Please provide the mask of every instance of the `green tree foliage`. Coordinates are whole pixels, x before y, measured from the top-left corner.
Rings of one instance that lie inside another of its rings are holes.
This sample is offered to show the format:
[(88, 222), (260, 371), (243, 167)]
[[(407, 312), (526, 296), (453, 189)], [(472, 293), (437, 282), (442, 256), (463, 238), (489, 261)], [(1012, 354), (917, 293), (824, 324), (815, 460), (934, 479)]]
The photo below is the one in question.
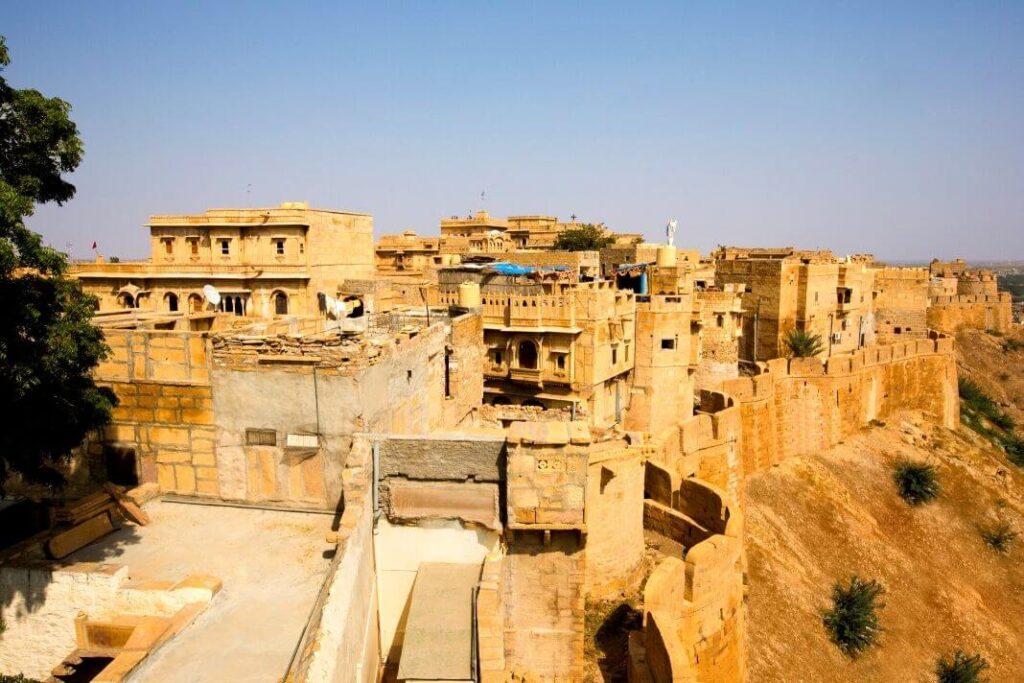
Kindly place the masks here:
[(63, 481), (54, 466), (65, 460), (87, 432), (108, 422), (114, 394), (95, 385), (90, 372), (107, 352), (100, 332), (90, 322), (96, 299), (83, 293), (78, 283), (66, 277), (67, 256), (42, 244), (40, 236), (27, 228), (23, 220), (32, 214), (34, 203), (65, 202), (73, 196), (75, 189), (62, 175), (77, 168), (84, 150), (75, 125), (69, 118), (70, 105), (59, 98), (47, 98), (34, 89), (14, 89), (2, 75), (10, 61), (5, 41), (0, 36), (0, 298), (5, 308), (0, 320), (0, 436), (0, 488), (10, 471), (20, 473), (27, 481), (57, 486)]
[(589, 251), (601, 249), (613, 243), (614, 239), (605, 235), (599, 227), (589, 223), (566, 229), (557, 235), (553, 249), (565, 251)]
[(983, 683), (986, 679), (981, 678), (981, 674), (990, 667), (988, 663), (980, 654), (969, 655), (958, 649), (951, 659), (940, 658), (936, 664), (936, 674), (938, 683)]
[(861, 653), (876, 642), (881, 632), (877, 612), (885, 606), (877, 600), (884, 592), (883, 588), (876, 580), (865, 581), (854, 575), (847, 586), (837, 581), (832, 592), (832, 607), (824, 613), (823, 622), (834, 643), (848, 656), (855, 657)]
[(803, 358), (816, 356), (821, 353), (824, 349), (823, 343), (820, 335), (810, 333), (802, 330), (792, 329), (786, 335), (785, 340), (785, 344), (789, 357)]
[(893, 477), (901, 497), (912, 506), (920, 505), (931, 501), (939, 495), (939, 487), (936, 468), (930, 464), (902, 460), (895, 463)]

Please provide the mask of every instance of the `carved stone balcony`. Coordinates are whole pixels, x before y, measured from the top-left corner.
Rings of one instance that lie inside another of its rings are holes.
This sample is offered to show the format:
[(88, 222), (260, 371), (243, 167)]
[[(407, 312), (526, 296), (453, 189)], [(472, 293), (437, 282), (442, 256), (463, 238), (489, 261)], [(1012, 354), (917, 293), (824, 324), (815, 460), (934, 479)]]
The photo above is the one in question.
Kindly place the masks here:
[(543, 387), (542, 373), (542, 369), (534, 369), (520, 368), (512, 367), (510, 373), (510, 377), (512, 381), (530, 384)]

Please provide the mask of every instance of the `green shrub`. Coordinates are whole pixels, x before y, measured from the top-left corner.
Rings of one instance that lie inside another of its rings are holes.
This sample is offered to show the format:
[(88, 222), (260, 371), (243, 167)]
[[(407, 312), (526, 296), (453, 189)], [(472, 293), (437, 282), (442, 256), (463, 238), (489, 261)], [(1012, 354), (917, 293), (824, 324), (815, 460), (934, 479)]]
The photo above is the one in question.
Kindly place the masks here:
[(962, 651), (958, 650), (949, 661), (941, 657), (936, 664), (937, 683), (983, 683), (984, 679), (980, 677), (982, 672), (989, 668), (989, 664), (980, 654), (968, 655)]
[(22, 674), (12, 675), (4, 674), (0, 673), (0, 683), (41, 683), (36, 679), (31, 679), (26, 677)]
[(876, 642), (881, 632), (877, 612), (885, 606), (877, 600), (884, 592), (883, 587), (875, 580), (865, 581), (854, 575), (847, 586), (838, 581), (834, 586), (832, 592), (832, 608), (826, 611), (823, 617), (823, 622), (834, 643), (848, 656), (855, 657), (861, 653)]
[(1009, 522), (1005, 520), (1001, 520), (993, 525), (981, 527), (980, 533), (985, 543), (992, 549), (1000, 553), (1004, 554), (1008, 553), (1011, 545), (1018, 535)]
[(1007, 434), (1000, 439), (1000, 444), (1003, 448), (1010, 462), (1019, 467), (1024, 467), (1024, 440), (1015, 434)]
[(969, 378), (963, 377), (958, 379), (958, 389), (961, 400), (970, 409), (983, 415), (986, 415), (999, 409), (998, 406), (992, 398), (988, 396), (978, 384)]
[(924, 504), (936, 498), (939, 493), (939, 487), (936, 468), (931, 464), (900, 460), (894, 465), (894, 480), (898, 488), (899, 495), (909, 504), (913, 506)]
[(810, 333), (803, 330), (793, 329), (786, 334), (785, 343), (789, 357), (805, 358), (816, 356), (824, 350), (824, 346), (820, 335)]

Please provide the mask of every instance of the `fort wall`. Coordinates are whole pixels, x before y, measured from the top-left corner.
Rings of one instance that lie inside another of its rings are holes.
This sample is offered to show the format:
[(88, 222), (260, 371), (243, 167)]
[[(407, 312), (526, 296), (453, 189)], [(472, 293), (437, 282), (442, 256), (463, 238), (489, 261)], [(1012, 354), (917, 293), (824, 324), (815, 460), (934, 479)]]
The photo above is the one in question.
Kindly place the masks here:
[(900, 409), (913, 408), (922, 410), (946, 426), (953, 427), (959, 422), (955, 358), (952, 339), (933, 334), (931, 338), (863, 349), (855, 353), (832, 357), (824, 363), (817, 359), (776, 359), (765, 364), (763, 374), (724, 382), (723, 389), (739, 406), (742, 433), (740, 462), (745, 473), (756, 472), (789, 457), (807, 454), (829, 448), (873, 419), (882, 419)]
[(929, 327), (953, 335), (962, 327), (984, 330), (992, 330), (1002, 333), (1010, 332), (1012, 324), (1012, 297), (1007, 291), (996, 294), (991, 294), (944, 296), (932, 296), (927, 312), (927, 322)]

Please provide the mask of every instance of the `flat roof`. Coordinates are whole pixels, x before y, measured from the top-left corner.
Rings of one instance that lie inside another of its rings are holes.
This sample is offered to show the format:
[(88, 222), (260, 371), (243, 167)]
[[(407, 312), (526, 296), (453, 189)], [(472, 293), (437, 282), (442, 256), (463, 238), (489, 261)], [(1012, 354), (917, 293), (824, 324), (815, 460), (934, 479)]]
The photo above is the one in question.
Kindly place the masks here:
[(285, 673), (331, 562), (323, 557), (325, 534), (331, 529), (332, 515), (324, 514), (256, 509), (155, 500), (144, 505), (152, 521), (146, 526), (128, 525), (69, 556), (69, 562), (110, 562), (127, 565), (132, 581), (179, 581), (192, 574), (208, 574), (221, 579), (223, 588), (200, 617), (144, 660), (132, 679), (171, 682), (215, 681), (219, 683), (278, 682)]

